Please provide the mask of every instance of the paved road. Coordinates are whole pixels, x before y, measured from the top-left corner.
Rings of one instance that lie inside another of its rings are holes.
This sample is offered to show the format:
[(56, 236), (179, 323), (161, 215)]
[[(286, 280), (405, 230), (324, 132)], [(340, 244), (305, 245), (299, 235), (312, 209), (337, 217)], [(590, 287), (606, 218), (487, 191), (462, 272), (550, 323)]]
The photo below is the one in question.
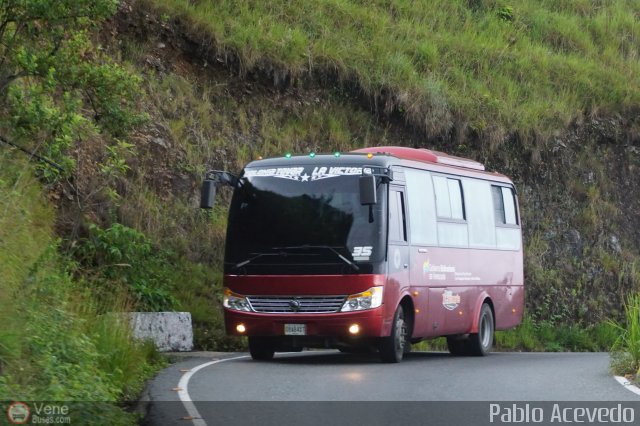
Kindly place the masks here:
[[(355, 415), (372, 423), (386, 424), (416, 418), (409, 412), (421, 409), (423, 414), (434, 415), (434, 409), (445, 419), (461, 415), (460, 411), (468, 410), (467, 422), (479, 413), (487, 417), (489, 402), (510, 401), (575, 401), (625, 401), (640, 402), (640, 397), (622, 387), (608, 373), (608, 355), (603, 353), (493, 353), (486, 357), (453, 357), (446, 353), (411, 353), (401, 364), (381, 364), (375, 356), (343, 354), (336, 351), (324, 351), (295, 354), (278, 354), (272, 362), (254, 362), (245, 354), (230, 354), (221, 358), (232, 358), (201, 367), (216, 360), (209, 358), (194, 358), (175, 364), (163, 372), (149, 387), (149, 399), (163, 402), (150, 405), (149, 424), (167, 424), (190, 414), (202, 417), (205, 423), (196, 420), (196, 424), (225, 424), (221, 417), (231, 424), (297, 424), (326, 423), (326, 414), (331, 413), (338, 417)], [(424, 403), (424, 401), (487, 401), (474, 406), (448, 403)], [(315, 403), (283, 404), (282, 401), (316, 401), (343, 402), (329, 405)], [(636, 418), (640, 421), (640, 404), (630, 404), (638, 410)], [(177, 403), (179, 396), (194, 403)], [(175, 391), (179, 383), (183, 386), (180, 392)], [(185, 424), (184, 420), (175, 424)]]

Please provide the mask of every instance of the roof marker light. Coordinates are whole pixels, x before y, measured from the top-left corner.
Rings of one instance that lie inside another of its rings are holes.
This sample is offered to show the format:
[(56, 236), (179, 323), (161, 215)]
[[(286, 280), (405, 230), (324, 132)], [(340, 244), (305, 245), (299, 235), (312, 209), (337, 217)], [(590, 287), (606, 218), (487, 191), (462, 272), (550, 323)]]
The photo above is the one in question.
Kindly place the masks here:
[(312, 151), (312, 152), (309, 153), (309, 157), (314, 158), (316, 155), (316, 153)]
[(341, 156), (339, 155), (341, 155), (339, 151), (335, 151), (337, 152), (334, 152), (334, 156), (337, 158)]
[(289, 159), (291, 158), (292, 154), (289, 152), (288, 151), (285, 155), (286, 158)]
[(367, 156), (367, 158), (371, 159), (373, 157), (373, 153), (368, 153)]

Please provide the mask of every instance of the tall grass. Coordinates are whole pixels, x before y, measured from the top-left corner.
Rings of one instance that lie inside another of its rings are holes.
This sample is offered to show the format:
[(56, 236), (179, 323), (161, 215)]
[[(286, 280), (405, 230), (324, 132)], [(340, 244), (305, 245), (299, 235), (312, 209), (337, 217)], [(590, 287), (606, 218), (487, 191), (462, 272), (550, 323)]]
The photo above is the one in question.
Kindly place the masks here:
[(546, 321), (536, 321), (527, 315), (519, 326), (510, 330), (496, 332), (496, 348), (499, 350), (532, 351), (551, 352), (570, 351), (574, 352), (609, 351), (618, 336), (617, 330), (607, 322), (602, 322), (591, 326), (581, 325), (571, 325)]
[(625, 323), (621, 324), (613, 321), (612, 324), (619, 332), (619, 336), (613, 347), (612, 368), (615, 374), (630, 374), (635, 375), (640, 374), (640, 294), (635, 294), (629, 296), (625, 305)]
[(0, 364), (0, 372), (4, 370), (8, 364), (20, 357), (22, 334), (22, 324), (14, 319), (16, 297), (20, 297), (20, 286), (28, 277), (30, 269), (46, 248), (51, 237), (51, 225), (53, 218), (53, 212), (46, 204), (32, 175), (33, 170), (22, 162), (16, 161), (12, 153), (3, 146), (0, 149), (0, 293)]
[(0, 393), (0, 400), (40, 400), (101, 402), (106, 404), (88, 404), (73, 413), (78, 416), (92, 418), (92, 423), (113, 425), (135, 424), (136, 416), (121, 409), (117, 404), (122, 401), (135, 400), (147, 378), (162, 364), (154, 348), (131, 339), (129, 325), (115, 317), (98, 314), (106, 310), (120, 310), (126, 307), (126, 295), (113, 295), (97, 300), (91, 290), (91, 283), (82, 283), (75, 279), (77, 264), (61, 254), (58, 241), (53, 238), (54, 217), (40, 186), (33, 177), (34, 170), (24, 158), (15, 158), (9, 151), (0, 151), (0, 266)]
[(597, 7), (586, 1), (527, 0), (511, 3), (499, 0), (329, 0), (310, 2), (303, 0), (245, 1), (223, 0), (219, 1), (147, 0), (167, 14), (184, 20), (192, 32), (205, 39), (213, 39), (222, 57), (229, 53), (238, 57), (241, 71), (261, 69), (272, 70), (277, 81), (289, 76), (295, 80), (315, 72), (338, 76), (339, 80), (355, 82), (366, 95), (376, 100), (379, 111), (402, 112), (411, 123), (425, 129), (430, 134), (444, 134), (458, 121), (476, 132), (518, 131), (524, 136), (531, 130), (544, 133), (563, 125), (581, 113), (612, 109), (620, 110), (640, 102), (639, 25), (636, 17), (640, 10), (640, 0), (599, 2)]
[[(501, 351), (552, 352), (570, 351), (575, 352), (609, 351), (618, 336), (618, 330), (610, 323), (604, 322), (591, 326), (576, 326), (535, 321), (527, 314), (520, 325), (513, 329), (495, 332), (495, 350)], [(423, 341), (413, 346), (414, 350), (429, 351), (447, 351), (446, 338), (438, 338), (433, 340)]]

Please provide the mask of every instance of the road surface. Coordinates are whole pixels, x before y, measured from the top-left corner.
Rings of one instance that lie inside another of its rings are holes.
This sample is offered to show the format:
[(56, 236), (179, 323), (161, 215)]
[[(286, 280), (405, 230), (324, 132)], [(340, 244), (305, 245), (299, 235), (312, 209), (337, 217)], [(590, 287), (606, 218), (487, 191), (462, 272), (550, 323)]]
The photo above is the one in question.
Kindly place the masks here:
[[(612, 378), (608, 370), (609, 355), (605, 353), (493, 353), (486, 357), (453, 357), (446, 353), (427, 352), (411, 353), (401, 364), (381, 364), (376, 356), (345, 354), (334, 351), (314, 351), (292, 354), (278, 354), (271, 362), (255, 362), (247, 354), (231, 354), (215, 357), (192, 358), (173, 365), (164, 371), (152, 382), (147, 391), (148, 409), (147, 424), (211, 425), (226, 424), (389, 424), (413, 422), (418, 418), (430, 424), (498, 424), (501, 415), (536, 415), (543, 411), (544, 421), (567, 407), (602, 409), (609, 407), (636, 410), (634, 421), (640, 421), (640, 397), (626, 389)], [(572, 408), (564, 411), (566, 416), (572, 415)], [(458, 401), (477, 401), (463, 404)]]

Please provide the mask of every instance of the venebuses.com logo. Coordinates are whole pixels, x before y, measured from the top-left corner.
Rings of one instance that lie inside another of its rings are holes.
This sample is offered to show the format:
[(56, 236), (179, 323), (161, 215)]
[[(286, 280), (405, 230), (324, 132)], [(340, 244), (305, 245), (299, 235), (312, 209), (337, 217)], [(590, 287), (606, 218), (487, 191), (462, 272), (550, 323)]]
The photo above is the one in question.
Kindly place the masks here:
[(44, 402), (32, 401), (28, 403), (15, 401), (7, 406), (6, 415), (9, 423), (14, 425), (35, 424), (71, 424), (70, 408), (68, 404), (56, 402)]
[(25, 403), (21, 402), (14, 402), (8, 406), (7, 411), (7, 416), (9, 421), (13, 424), (20, 425), (25, 424), (29, 421), (30, 415), (30, 410), (29, 406)]

